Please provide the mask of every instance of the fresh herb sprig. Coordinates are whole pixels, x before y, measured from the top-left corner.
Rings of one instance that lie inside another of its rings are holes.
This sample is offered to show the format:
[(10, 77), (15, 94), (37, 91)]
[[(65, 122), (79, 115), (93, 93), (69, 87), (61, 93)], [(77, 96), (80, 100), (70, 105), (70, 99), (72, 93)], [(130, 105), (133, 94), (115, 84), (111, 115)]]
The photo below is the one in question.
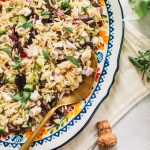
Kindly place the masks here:
[(147, 12), (148, 14), (148, 9), (150, 5), (150, 0), (129, 0), (129, 4), (130, 4), (132, 8), (135, 13), (135, 15), (136, 13), (139, 18), (144, 18), (142, 17), (146, 16)]
[(142, 78), (144, 79), (144, 76), (149, 82), (150, 78), (150, 50), (145, 51), (147, 52), (140, 52), (139, 50), (138, 54), (139, 52), (139, 56), (137, 57), (135, 57), (129, 56), (129, 59), (134, 66), (139, 70), (142, 72), (143, 76)]

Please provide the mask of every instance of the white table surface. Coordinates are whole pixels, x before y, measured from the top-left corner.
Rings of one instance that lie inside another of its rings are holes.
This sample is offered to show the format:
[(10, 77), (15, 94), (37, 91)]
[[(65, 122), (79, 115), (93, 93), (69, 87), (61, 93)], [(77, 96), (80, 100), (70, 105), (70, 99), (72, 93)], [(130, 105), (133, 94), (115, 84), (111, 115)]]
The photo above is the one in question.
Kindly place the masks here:
[[(129, 112), (128, 112), (126, 116), (121, 119), (113, 128), (113, 132), (116, 133), (118, 140), (118, 144), (110, 150), (150, 150), (150, 95), (145, 98)], [(137, 21), (130, 21), (130, 23), (134, 24), (136, 29), (138, 29), (139, 32), (141, 32), (149, 38), (150, 38), (150, 11), (148, 15), (144, 19)], [(126, 18), (131, 18), (132, 16), (132, 12), (128, 4), (128, 1), (126, 0), (120, 0), (122, 5), (125, 17)], [(93, 150), (98, 150), (99, 148), (97, 147)]]

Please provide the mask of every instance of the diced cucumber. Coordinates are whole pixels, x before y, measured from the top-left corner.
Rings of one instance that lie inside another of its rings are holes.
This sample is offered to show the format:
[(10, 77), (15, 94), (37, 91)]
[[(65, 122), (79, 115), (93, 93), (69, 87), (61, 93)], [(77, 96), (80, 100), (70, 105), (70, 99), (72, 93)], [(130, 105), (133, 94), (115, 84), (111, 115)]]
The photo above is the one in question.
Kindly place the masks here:
[(26, 101), (30, 96), (30, 92), (27, 92), (23, 91), (23, 100)]
[(5, 127), (0, 125), (0, 134), (4, 134), (5, 132)]
[(98, 28), (94, 29), (94, 33), (93, 31), (94, 35), (96, 35), (100, 32), (100, 28)]
[(21, 99), (21, 108), (24, 108), (26, 103), (26, 102), (30, 96), (30, 93), (28, 92), (23, 91), (25, 92), (22, 93), (23, 97)]
[(37, 62), (36, 60), (34, 64), (34, 68), (37, 72), (38, 70), (39, 72), (40, 66)]
[(14, 23), (18, 22), (18, 17), (16, 16), (17, 17), (13, 17), (9, 20)]
[(5, 27), (1, 26), (0, 29), (0, 35), (2, 35), (5, 31)]
[(16, 92), (15, 94), (11, 96), (13, 100), (17, 101), (21, 100), (22, 97), (21, 97), (19, 92)]
[(26, 84), (23, 89), (26, 91), (29, 91), (30, 92), (34, 90), (34, 86), (31, 84)]
[(26, 78), (26, 82), (29, 84), (33, 83), (34, 79), (35, 81), (36, 75), (36, 74), (32, 72), (32, 73), (29, 74)]
[(27, 22), (27, 21), (26, 17), (20, 15), (18, 18), (18, 23), (19, 23), (23, 24)]
[(38, 58), (37, 57), (36, 62), (41, 68), (44, 64), (44, 59), (42, 58)]
[(60, 125), (61, 121), (61, 119), (54, 119), (54, 123), (57, 125)]
[(70, 9), (73, 9), (74, 7), (74, 5), (71, 1), (69, 4)]
[(43, 99), (47, 101), (47, 102), (51, 102), (51, 95), (49, 94), (47, 94), (43, 96)]
[(16, 76), (12, 76), (12, 77), (8, 79), (8, 83), (14, 84), (15, 82)]

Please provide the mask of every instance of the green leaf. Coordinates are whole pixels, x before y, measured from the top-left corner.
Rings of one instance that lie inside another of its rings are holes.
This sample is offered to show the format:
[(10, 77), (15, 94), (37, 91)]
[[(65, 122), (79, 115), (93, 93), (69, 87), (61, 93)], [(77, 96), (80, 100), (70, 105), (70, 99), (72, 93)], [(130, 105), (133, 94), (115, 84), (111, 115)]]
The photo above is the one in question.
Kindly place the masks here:
[(84, 13), (86, 13), (88, 8), (88, 6), (84, 7), (83, 5), (82, 8), (82, 9)]
[(102, 15), (101, 14), (102, 18), (107, 18), (107, 15)]
[(19, 63), (21, 63), (21, 57), (16, 56), (13, 58), (14, 62)]
[(133, 10), (138, 16), (140, 18), (144, 18), (142, 17), (146, 16), (147, 12), (148, 12), (148, 8), (150, 5), (150, 0), (129, 0), (129, 4), (130, 4)]
[(73, 33), (73, 31), (72, 27), (64, 26), (66, 27), (63, 27), (65, 30), (71, 33)]
[(131, 63), (135, 66), (140, 69), (141, 67), (141, 66), (134, 57), (130, 56), (128, 57)]
[(144, 52), (139, 51), (138, 54), (139, 52), (139, 56), (134, 58), (134, 57), (129, 56), (129, 59), (136, 68), (140, 70), (143, 75), (142, 78), (142, 80), (145, 76), (146, 77), (148, 82), (150, 79), (150, 50), (148, 50)]
[(72, 56), (66, 56), (67, 61), (68, 60), (78, 67), (80, 67), (81, 66), (79, 62)]
[(22, 25), (20, 26), (25, 29), (26, 29), (30, 27), (32, 27), (32, 22), (27, 22)]
[(45, 18), (49, 18), (50, 16), (50, 12), (47, 10), (43, 12), (42, 13), (41, 15)]
[(8, 54), (10, 56), (11, 56), (11, 52), (12, 53), (10, 49), (8, 48), (0, 48), (2, 50)]
[(49, 61), (53, 60), (52, 59), (52, 55), (51, 57), (46, 51), (42, 50), (42, 53), (45, 59)]
[(60, 7), (62, 10), (66, 10), (69, 6), (69, 2), (66, 0), (62, 0), (60, 6)]
[(12, 69), (15, 70), (16, 70), (21, 67), (21, 63), (17, 63), (15, 66), (14, 65)]

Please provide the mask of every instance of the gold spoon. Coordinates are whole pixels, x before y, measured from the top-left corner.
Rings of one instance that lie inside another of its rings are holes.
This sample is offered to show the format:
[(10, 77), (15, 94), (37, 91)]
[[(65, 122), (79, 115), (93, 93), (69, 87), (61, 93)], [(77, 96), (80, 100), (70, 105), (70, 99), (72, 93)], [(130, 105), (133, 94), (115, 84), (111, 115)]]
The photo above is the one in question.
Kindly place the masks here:
[(92, 75), (90, 76), (85, 76), (83, 77), (83, 81), (80, 85), (79, 88), (78, 88), (70, 94), (65, 96), (60, 100), (56, 103), (58, 104), (48, 112), (45, 117), (41, 123), (28, 139), (19, 150), (28, 150), (30, 146), (33, 142), (36, 137), (41, 129), (45, 124), (58, 108), (62, 106), (71, 105), (79, 102), (87, 96), (90, 92), (92, 88), (96, 74), (97, 66), (97, 58), (94, 52), (92, 52), (91, 60), (92, 64), (91, 62), (91, 69), (92, 67), (94, 71)]

